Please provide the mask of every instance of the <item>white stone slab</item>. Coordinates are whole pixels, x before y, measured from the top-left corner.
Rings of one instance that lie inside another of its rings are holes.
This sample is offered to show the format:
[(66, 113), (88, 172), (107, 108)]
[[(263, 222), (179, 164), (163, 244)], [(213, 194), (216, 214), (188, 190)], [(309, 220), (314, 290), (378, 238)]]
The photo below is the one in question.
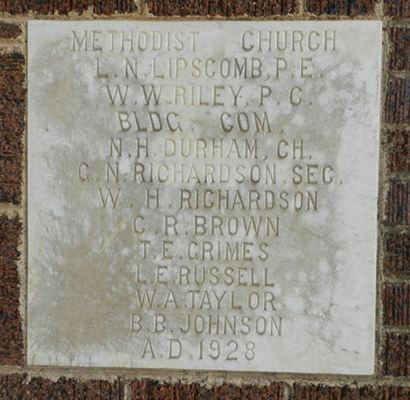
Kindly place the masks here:
[(380, 21), (294, 22), (258, 21), (252, 22), (30, 21), (28, 29), (28, 254), (28, 361), (30, 365), (84, 366), (359, 374), (372, 374), (374, 365), (378, 160), (381, 39)]

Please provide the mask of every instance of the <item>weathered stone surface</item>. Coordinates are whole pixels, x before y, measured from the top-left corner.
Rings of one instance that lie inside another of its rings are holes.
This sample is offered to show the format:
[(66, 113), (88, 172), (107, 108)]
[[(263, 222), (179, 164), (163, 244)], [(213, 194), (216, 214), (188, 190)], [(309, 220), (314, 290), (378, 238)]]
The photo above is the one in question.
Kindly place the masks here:
[(19, 279), (17, 265), (17, 261), (20, 255), (18, 248), (19, 239), (21, 231), (21, 222), (16, 218), (10, 218), (4, 215), (0, 215), (0, 365), (21, 365), (23, 361), (23, 337), (21, 327), (21, 320), (19, 310)]
[(385, 273), (398, 277), (410, 276), (410, 233), (407, 231), (399, 233), (386, 233), (384, 240), (384, 257), (383, 264)]
[(355, 0), (351, 1), (339, 0), (305, 0), (305, 10), (310, 13), (318, 15), (324, 14), (333, 15), (346, 15), (351, 16), (366, 15), (370, 15), (374, 13), (374, 9), (376, 1), (374, 0)]
[(383, 365), (383, 369), (384, 375), (400, 377), (410, 376), (410, 333), (387, 333), (384, 346)]
[(22, 54), (18, 52), (0, 52), (0, 202), (20, 204), (21, 196), (23, 146), (22, 142), (25, 124), (24, 119), (25, 119), (24, 58)]
[(109, 15), (116, 13), (127, 13), (137, 11), (136, 1), (132, 0), (61, 0), (57, 1), (49, 0), (0, 0), (0, 12), (5, 12), (13, 14), (21, 14), (30, 12), (34, 12), (45, 15), (57, 13), (62, 14), (66, 14), (72, 11), (77, 12), (81, 14), (90, 9), (93, 13)]
[(205, 0), (192, 0), (188, 1), (170, 0), (147, 0), (148, 8), (151, 13), (158, 16), (173, 15), (185, 16), (188, 15), (208, 15), (239, 16), (244, 15), (256, 17), (261, 16), (284, 15), (298, 12), (298, 0), (259, 0), (255, 1), (247, 0), (230, 0), (232, 1), (218, 0), (213, 1)]
[(389, 38), (391, 43), (391, 47), (389, 57), (389, 67), (394, 70), (406, 70), (410, 69), (410, 28), (400, 27), (389, 28)]
[[(381, 23), (373, 21), (345, 22), (153, 22), (40, 22), (29, 22), (28, 243), (28, 360), (30, 365), (58, 365), (343, 373), (371, 374), (374, 366), (376, 237), (380, 54)], [(350, 46), (360, 32), (361, 39), (355, 47)], [(281, 47), (279, 60), (273, 47)], [(275, 42), (279, 35), (288, 40)]]
[(6, 21), (0, 21), (0, 38), (7, 39), (15, 39), (19, 37), (22, 33), (20, 26), (18, 24)]

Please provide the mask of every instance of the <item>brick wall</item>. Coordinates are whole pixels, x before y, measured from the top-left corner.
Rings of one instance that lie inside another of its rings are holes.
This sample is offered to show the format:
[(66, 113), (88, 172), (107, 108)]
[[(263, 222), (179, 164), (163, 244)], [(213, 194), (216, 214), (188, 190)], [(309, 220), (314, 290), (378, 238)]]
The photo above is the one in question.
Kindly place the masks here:
[[(0, 400), (67, 400), (206, 399), (326, 400), (369, 399), (391, 400), (410, 399), (410, 0), (162, 0), (0, 0)], [(230, 17), (260, 17), (280, 19), (381, 19), (384, 23), (384, 46), (382, 140), (380, 176), (378, 300), (377, 353), (377, 370), (373, 377), (279, 374), (242, 374), (204, 373), (177, 371), (169, 377), (169, 372), (116, 370), (45, 368), (28, 368), (25, 364), (25, 245), (25, 171), (26, 93), (25, 70), (26, 21), (36, 18), (65, 19), (69, 18), (88, 19), (103, 16), (135, 18), (181, 16)]]

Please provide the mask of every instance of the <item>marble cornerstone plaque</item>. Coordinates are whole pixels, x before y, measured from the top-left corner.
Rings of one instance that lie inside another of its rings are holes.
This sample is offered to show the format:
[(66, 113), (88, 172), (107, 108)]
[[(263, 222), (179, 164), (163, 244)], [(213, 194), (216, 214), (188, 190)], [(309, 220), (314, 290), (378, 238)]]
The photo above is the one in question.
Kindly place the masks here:
[(32, 365), (83, 366), (371, 374), (374, 366), (379, 110), (381, 42), (381, 22), (372, 21), (338, 22), (251, 22), (31, 21), (28, 30), (28, 362)]

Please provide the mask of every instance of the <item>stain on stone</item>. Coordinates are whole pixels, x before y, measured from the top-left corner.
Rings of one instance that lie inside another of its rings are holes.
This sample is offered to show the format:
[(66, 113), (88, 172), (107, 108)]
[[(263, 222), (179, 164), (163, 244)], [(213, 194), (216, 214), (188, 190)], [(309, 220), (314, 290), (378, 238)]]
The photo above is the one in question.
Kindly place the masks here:
[(209, 15), (238, 16), (243, 15), (255, 17), (259, 16), (280, 15), (284, 15), (297, 12), (298, 4), (296, 0), (258, 0), (254, 1), (250, 0), (191, 0), (187, 1), (173, 0), (147, 0), (149, 11), (155, 15), (163, 16), (170, 15), (178, 15), (182, 16), (189, 15)]
[(25, 124), (24, 120), (25, 116), (24, 62), (24, 58), (22, 54), (17, 52), (0, 52), (0, 202), (20, 204), (21, 198), (22, 167), (23, 149), (23, 137)]
[(353, 16), (366, 15), (370, 15), (374, 13), (375, 5), (375, 0), (310, 0), (306, 0), (305, 5), (305, 11), (317, 15), (325, 14), (330, 15), (344, 15)]
[(17, 265), (17, 261), (20, 255), (18, 250), (18, 246), (22, 225), (18, 218), (12, 218), (2, 215), (0, 218), (0, 365), (21, 365), (23, 361), (23, 340), (19, 310), (19, 279)]
[[(105, 222), (109, 217), (103, 209), (95, 209), (86, 192), (81, 193), (82, 198), (73, 202), (75, 193), (80, 194), (72, 179), (58, 180), (58, 173), (64, 175), (64, 171), (75, 171), (78, 157), (83, 160), (89, 157), (87, 148), (81, 140), (68, 130), (58, 148), (55, 144), (54, 150), (48, 158), (49, 164), (57, 166), (46, 183), (55, 199), (60, 201), (61, 194), (67, 195), (64, 207), (65, 217), (44, 215), (44, 224), (49, 233), (49, 239), (41, 238), (41, 260), (28, 272), (31, 277), (29, 288), (28, 325), (28, 349), (32, 346), (37, 350), (29, 353), (29, 363), (35, 363), (38, 352), (45, 349), (57, 352), (62, 349), (65, 362), (71, 365), (78, 361), (85, 351), (87, 365), (92, 365), (94, 355), (111, 351), (116, 352), (123, 350), (129, 341), (128, 318), (123, 318), (124, 305), (128, 306), (132, 297), (133, 267), (134, 263), (132, 251), (125, 254), (112, 251), (111, 242), (118, 243), (118, 234), (124, 227), (124, 221), (129, 220), (128, 209), (122, 210), (116, 221)], [(85, 120), (81, 105), (77, 105), (73, 112), (67, 113), (66, 109), (72, 109), (71, 101), (75, 99), (76, 88), (80, 86), (87, 87), (85, 79), (73, 60), (67, 62), (62, 56), (55, 59), (54, 66), (62, 73), (58, 81), (53, 82), (52, 90), (60, 94), (51, 97), (46, 86), (42, 83), (50, 73), (45, 60), (49, 60), (49, 52), (57, 51), (51, 46), (44, 46), (39, 57), (44, 61), (40, 64), (41, 78), (31, 84), (30, 89), (37, 93), (36, 103), (42, 106), (40, 114), (61, 125), (71, 126), (75, 121)], [(48, 295), (41, 299), (37, 294), (36, 285), (41, 285)], [(133, 235), (129, 235), (121, 243), (132, 249)], [(102, 121), (94, 121), (92, 127), (97, 132), (102, 132)], [(136, 350), (128, 343), (127, 354)], [(72, 88), (72, 76), (79, 76)], [(36, 299), (35, 304), (30, 304), (31, 295)], [(96, 229), (97, 226), (105, 226), (106, 230)], [(87, 94), (92, 98), (96, 95), (91, 92)], [(53, 361), (62, 363), (62, 358)], [(80, 208), (73, 204), (83, 204)], [(53, 320), (52, 328), (48, 323)], [(31, 244), (33, 254), (35, 246)], [(53, 266), (53, 274), (49, 272)], [(45, 363), (53, 363), (46, 359)], [(65, 51), (62, 46), (60, 51)]]

